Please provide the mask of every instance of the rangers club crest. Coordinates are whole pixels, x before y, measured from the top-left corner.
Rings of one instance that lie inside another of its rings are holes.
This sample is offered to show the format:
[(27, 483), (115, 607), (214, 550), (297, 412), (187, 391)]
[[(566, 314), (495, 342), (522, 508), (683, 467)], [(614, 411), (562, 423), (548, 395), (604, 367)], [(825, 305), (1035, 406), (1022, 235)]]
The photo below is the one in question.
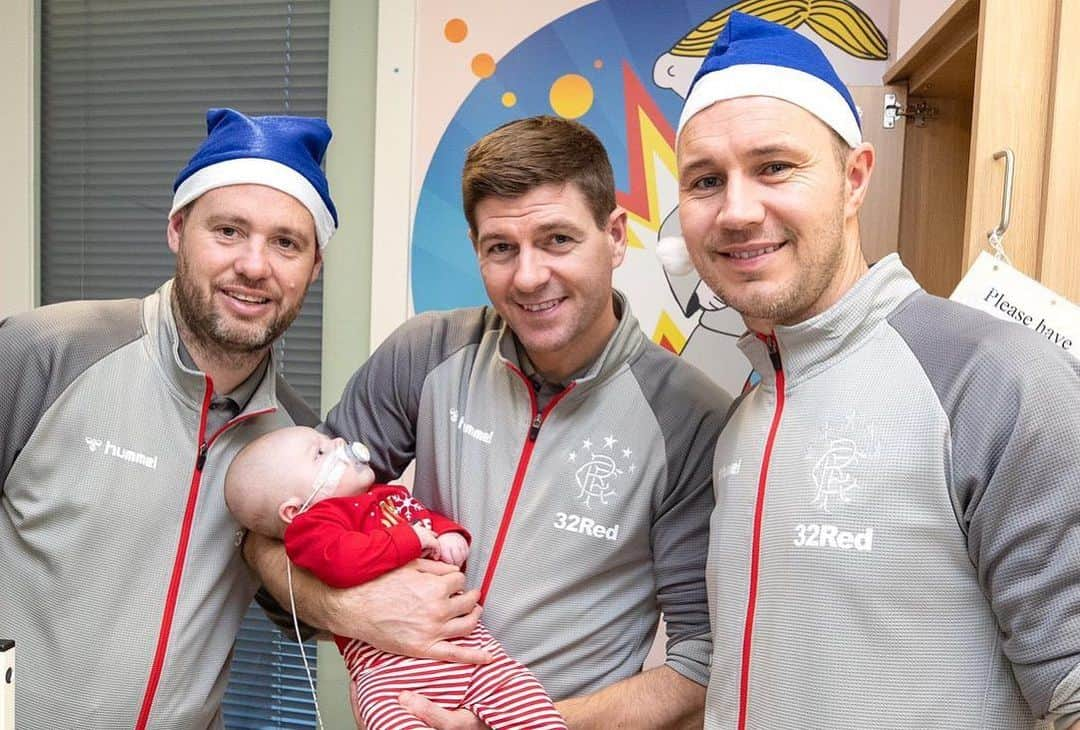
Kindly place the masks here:
[(866, 464), (877, 455), (878, 445), (872, 428), (862, 420), (850, 414), (840, 426), (830, 424), (826, 426), (820, 438), (808, 450), (807, 457), (812, 460), (811, 475), (816, 489), (811, 503), (826, 513), (831, 513), (833, 509), (850, 503), (859, 485), (858, 475), (864, 473)]
[(616, 485), (622, 475), (636, 471), (632, 448), (619, 448), (619, 439), (610, 434), (595, 443), (590, 439), (586, 438), (577, 449), (570, 451), (567, 458), (568, 462), (575, 465), (574, 478), (577, 489), (577, 498), (590, 510), (596, 502), (607, 505), (609, 498), (617, 496)]

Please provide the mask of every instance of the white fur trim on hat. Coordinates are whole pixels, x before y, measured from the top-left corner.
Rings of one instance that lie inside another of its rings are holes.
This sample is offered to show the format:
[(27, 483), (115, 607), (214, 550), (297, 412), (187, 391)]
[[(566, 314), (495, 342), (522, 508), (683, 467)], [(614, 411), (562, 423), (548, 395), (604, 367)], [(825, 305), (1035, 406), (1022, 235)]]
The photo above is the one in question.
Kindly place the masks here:
[(862, 140), (859, 125), (843, 96), (832, 86), (817, 76), (790, 67), (759, 64), (740, 64), (710, 72), (698, 79), (685, 103), (678, 125), (679, 134), (693, 115), (720, 101), (751, 96), (765, 96), (777, 98), (797, 105), (814, 115), (839, 134), (849, 146), (856, 147)]
[(324, 249), (335, 231), (333, 216), (315, 188), (306, 178), (295, 170), (277, 161), (259, 158), (239, 158), (219, 162), (200, 169), (184, 180), (175, 193), (169, 218), (186, 205), (212, 189), (239, 184), (257, 184), (273, 188), (292, 196), (308, 209), (313, 218), (320, 250)]
[(684, 238), (680, 236), (666, 236), (657, 241), (656, 254), (660, 260), (664, 269), (668, 274), (679, 276), (689, 274), (694, 269)]

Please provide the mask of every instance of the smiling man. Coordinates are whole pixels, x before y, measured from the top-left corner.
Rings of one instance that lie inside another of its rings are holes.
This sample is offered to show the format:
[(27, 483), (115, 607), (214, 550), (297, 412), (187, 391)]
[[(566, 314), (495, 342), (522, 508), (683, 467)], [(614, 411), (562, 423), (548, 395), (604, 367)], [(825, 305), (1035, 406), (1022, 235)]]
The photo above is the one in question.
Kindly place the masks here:
[(706, 710), (706, 728), (849, 727), (934, 728), (1075, 728), (1080, 717), (1080, 498), (1080, 421), (1080, 366), (1032, 331), (924, 293), (894, 253), (869, 268), (862, 254), (857, 216), (873, 171), (874, 149), (861, 140), (857, 109), (818, 46), (791, 30), (734, 12), (692, 86), (679, 125), (677, 145), (682, 230), (694, 264), (711, 289), (742, 315), (750, 331), (739, 343), (763, 381), (737, 402), (714, 455), (716, 495), (707, 572), (714, 647)]
[[(548, 116), (511, 122), (482, 138), (467, 153), (462, 185), (465, 214), (491, 307), (422, 314), (402, 325), (356, 373), (324, 425), (332, 434), (367, 443), (378, 479), (395, 479), (415, 456), (416, 497), (466, 527), (474, 538), (466, 572), (468, 587), (480, 590), (485, 624), (506, 649), (536, 674), (572, 727), (700, 728), (710, 646), (704, 577), (708, 514), (713, 504), (709, 458), (730, 399), (701, 373), (645, 338), (624, 296), (612, 289), (612, 274), (626, 253), (626, 212), (616, 206), (613, 173), (601, 142), (581, 124)], [(479, 727), (472, 714), (435, 705), (413, 694), (403, 703), (435, 728)], [(669, 637), (665, 666), (641, 672), (662, 610)], [(367, 626), (358, 638), (401, 653), (428, 653), (425, 643), (397, 643), (378, 626)], [(358, 631), (332, 612), (308, 616), (319, 625)], [(318, 588), (306, 585), (298, 592), (318, 595)]]
[(310, 284), (319, 276), (323, 250), (336, 227), (336, 215), (320, 165), (331, 134), (324, 120), (295, 117), (249, 117), (226, 108), (207, 113), (208, 137), (178, 178), (167, 230), (168, 245), (176, 256), (176, 276), (143, 300), (69, 302), (50, 306), (0, 321), (0, 422), (0, 486), (0, 634), (17, 642), (19, 654), (15, 715), (18, 727), (31, 729), (144, 727), (188, 729), (221, 726), (220, 708), (233, 639), (257, 586), (235, 545), (238, 526), (225, 509), (221, 486), (232, 455), (257, 435), (295, 422), (312, 423), (313, 416), (281, 378), (269, 348), (296, 318)]

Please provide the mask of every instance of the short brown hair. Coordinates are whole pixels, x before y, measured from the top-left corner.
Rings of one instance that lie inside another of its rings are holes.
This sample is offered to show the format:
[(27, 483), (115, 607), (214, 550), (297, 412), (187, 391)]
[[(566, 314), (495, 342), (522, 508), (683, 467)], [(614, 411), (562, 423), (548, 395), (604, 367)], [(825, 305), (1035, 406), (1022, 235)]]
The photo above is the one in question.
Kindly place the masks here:
[(486, 135), (468, 149), (463, 171), (462, 192), (464, 211), (471, 233), (475, 236), (477, 232), (475, 208), (486, 197), (516, 198), (523, 196), (535, 188), (548, 184), (575, 183), (583, 195), (599, 228), (603, 228), (616, 205), (613, 171), (606, 151), (597, 136), (581, 123), (552, 116), (537, 116), (509, 122)]

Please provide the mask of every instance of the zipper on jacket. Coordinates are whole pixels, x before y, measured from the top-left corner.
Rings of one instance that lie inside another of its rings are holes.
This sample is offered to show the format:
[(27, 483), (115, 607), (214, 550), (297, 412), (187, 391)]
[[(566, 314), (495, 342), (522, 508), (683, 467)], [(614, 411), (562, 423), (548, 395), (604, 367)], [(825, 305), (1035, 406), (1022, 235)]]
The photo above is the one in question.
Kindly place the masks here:
[(543, 413), (537, 413), (531, 424), (528, 434), (528, 440), (534, 442), (538, 436), (539, 431), (543, 421)]
[(201, 410), (198, 436), (199, 448), (191, 480), (172, 572), (166, 596), (157, 642), (141, 707), (135, 726), (135, 730), (144, 730), (147, 726), (151, 709), (160, 680), (165, 659), (189, 541), (203, 468), (205, 464), (209, 443), (206, 439), (206, 423), (213, 390), (212, 380), (206, 375), (206, 387)]
[(546, 417), (562, 398), (574, 388), (576, 383), (572, 383), (552, 398), (543, 410), (538, 409), (536, 395), (529, 379), (516, 367), (508, 363), (508, 367), (520, 377), (525, 384), (530, 397), (532, 412), (532, 420), (520, 456), (492, 551), (482, 583), (479, 602), (483, 604), (495, 572), (523, 483), (525, 474), (540, 430)]
[(775, 371), (776, 387), (776, 405), (765, 445), (759, 477), (754, 514), (750, 572), (747, 605), (744, 627), (739, 693), (738, 730), (745, 730), (747, 715), (749, 673), (750, 665), (759, 568), (761, 531), (765, 494), (771, 455), (785, 402), (785, 380), (781, 357), (777, 341), (773, 334), (766, 335), (756, 334), (765, 344)]
[(199, 444), (179, 541), (165, 606), (157, 645), (143, 702), (135, 729), (142, 730), (146, 727), (153, 701), (160, 678), (168, 646), (168, 640), (178, 595), (199, 490), (201, 486), (201, 476), (207, 460), (208, 450), (221, 434), (237, 424), (265, 414), (275, 412), (277, 408), (265, 408), (240, 415), (223, 424), (218, 430), (207, 438), (206, 433), (207, 418), (213, 393), (212, 379), (206, 375), (206, 385), (200, 418), (198, 440)]
[(782, 364), (777, 341), (773, 335), (770, 335), (766, 337), (765, 341), (771, 361), (775, 371), (782, 377)]

